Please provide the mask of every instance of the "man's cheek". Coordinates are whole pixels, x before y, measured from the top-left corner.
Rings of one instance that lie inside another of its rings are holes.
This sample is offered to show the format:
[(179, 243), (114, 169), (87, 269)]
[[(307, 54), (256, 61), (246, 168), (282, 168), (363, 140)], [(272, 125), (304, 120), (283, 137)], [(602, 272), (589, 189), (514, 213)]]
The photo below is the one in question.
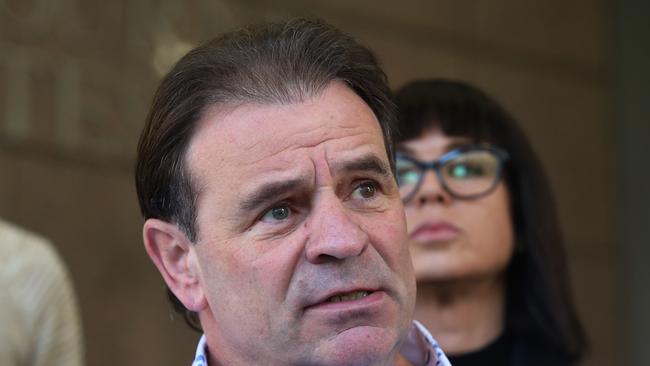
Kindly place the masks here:
[(406, 224), (404, 215), (396, 210), (386, 211), (381, 217), (369, 222), (366, 230), (373, 239), (383, 245), (388, 245), (394, 248), (407, 248), (407, 237)]

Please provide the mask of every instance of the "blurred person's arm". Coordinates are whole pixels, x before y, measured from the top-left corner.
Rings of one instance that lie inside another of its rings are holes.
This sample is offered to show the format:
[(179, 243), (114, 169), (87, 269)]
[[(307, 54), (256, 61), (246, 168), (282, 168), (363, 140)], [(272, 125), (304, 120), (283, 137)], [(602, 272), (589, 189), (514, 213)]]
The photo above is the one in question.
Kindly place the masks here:
[(82, 364), (81, 330), (78, 310), (73, 288), (67, 271), (59, 257), (46, 240), (0, 221), (0, 291), (3, 295), (0, 299), (0, 365), (12, 366), (16, 365), (41, 366), (78, 366)]

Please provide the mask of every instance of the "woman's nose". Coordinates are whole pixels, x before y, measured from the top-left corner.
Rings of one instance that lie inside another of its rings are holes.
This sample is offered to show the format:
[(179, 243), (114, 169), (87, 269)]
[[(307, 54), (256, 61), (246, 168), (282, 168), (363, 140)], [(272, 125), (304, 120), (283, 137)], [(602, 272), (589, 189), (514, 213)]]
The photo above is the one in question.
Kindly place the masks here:
[(419, 206), (427, 204), (449, 204), (453, 198), (444, 187), (437, 174), (431, 170), (427, 170), (422, 178), (423, 180), (417, 193), (413, 201)]

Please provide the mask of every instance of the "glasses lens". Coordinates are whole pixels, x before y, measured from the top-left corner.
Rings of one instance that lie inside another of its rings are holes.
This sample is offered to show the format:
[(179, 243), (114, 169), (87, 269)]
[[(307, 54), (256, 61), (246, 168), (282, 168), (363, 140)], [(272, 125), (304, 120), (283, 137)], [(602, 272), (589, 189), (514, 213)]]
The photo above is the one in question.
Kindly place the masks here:
[(441, 171), (447, 187), (454, 194), (461, 197), (465, 197), (479, 195), (492, 189), (498, 179), (499, 167), (499, 159), (494, 153), (484, 150), (478, 150), (474, 151), (467, 151), (448, 161), (443, 165)]
[(398, 157), (396, 160), (396, 171), (397, 179), (400, 190), (400, 194), (403, 199), (411, 195), (415, 190), (417, 186), (422, 174), (422, 170), (413, 162), (409, 160), (402, 158)]

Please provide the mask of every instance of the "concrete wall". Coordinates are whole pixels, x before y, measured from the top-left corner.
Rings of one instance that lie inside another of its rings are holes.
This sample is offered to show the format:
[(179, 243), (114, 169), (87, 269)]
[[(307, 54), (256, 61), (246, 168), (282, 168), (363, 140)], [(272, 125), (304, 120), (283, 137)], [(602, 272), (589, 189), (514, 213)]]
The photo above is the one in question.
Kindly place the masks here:
[(615, 223), (618, 182), (614, 173), (618, 141), (611, 137), (620, 127), (614, 119), (612, 60), (612, 22), (608, 5), (600, 0), (413, 1), (280, 0), (275, 2), (222, 0), (158, 1), (0, 0), (0, 216), (52, 238), (70, 267), (81, 302), (87, 348), (88, 365), (188, 364), (197, 338), (178, 320), (171, 322), (161, 280), (142, 249), (140, 233), (141, 225), (132, 180), (135, 145), (157, 80), (184, 51), (201, 41), (239, 24), (294, 15), (320, 16), (355, 35), (378, 52), (395, 87), (415, 77), (451, 77), (469, 80), (498, 98), (521, 121), (549, 170), (567, 239), (576, 300), (592, 342), (592, 353), (585, 365), (615, 365), (627, 336), (619, 328), (620, 303), (615, 299), (621, 281), (619, 235)]

